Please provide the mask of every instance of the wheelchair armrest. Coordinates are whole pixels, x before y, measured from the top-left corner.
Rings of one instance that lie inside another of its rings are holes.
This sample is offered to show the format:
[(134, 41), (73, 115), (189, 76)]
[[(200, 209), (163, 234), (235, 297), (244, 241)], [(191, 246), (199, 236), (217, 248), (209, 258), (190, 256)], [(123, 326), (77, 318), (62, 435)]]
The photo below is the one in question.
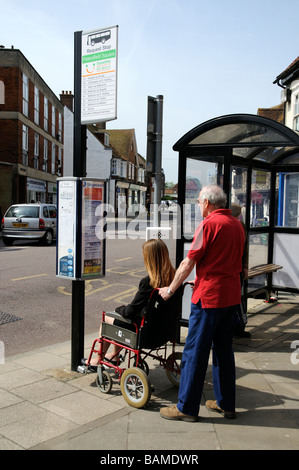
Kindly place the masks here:
[(123, 317), (118, 313), (114, 311), (108, 312), (105, 311), (105, 315), (109, 315), (108, 316), (119, 320), (125, 322), (123, 323), (133, 324), (134, 322), (130, 319), (125, 318)]

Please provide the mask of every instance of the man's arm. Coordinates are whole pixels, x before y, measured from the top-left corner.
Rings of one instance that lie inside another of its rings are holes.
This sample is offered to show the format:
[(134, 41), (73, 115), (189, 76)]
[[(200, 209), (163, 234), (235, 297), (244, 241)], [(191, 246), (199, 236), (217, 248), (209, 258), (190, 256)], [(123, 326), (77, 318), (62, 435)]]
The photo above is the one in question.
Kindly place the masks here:
[[(193, 270), (195, 263), (195, 261), (187, 257), (186, 257), (180, 264), (177, 270), (174, 278), (169, 287), (164, 287), (159, 289), (159, 293), (164, 300), (168, 300), (173, 293), (177, 290)], [(166, 292), (169, 288), (172, 293), (172, 294)]]

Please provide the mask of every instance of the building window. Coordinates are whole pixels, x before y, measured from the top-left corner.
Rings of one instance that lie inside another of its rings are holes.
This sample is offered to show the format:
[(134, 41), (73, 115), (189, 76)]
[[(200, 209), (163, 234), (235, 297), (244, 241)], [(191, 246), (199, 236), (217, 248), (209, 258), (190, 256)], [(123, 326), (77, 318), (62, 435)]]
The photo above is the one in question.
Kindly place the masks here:
[(294, 130), (298, 132), (299, 130), (299, 95), (298, 93), (295, 97), (295, 101), (294, 116), (294, 127), (293, 125)]
[(5, 87), (4, 82), (0, 80), (0, 104), (5, 104)]
[(109, 147), (109, 135), (108, 133), (104, 133), (104, 145), (108, 147)]
[(111, 171), (111, 175), (116, 176), (120, 176), (121, 174), (121, 161), (119, 159), (113, 158), (112, 160)]
[(35, 133), (34, 144), (34, 169), (39, 169), (39, 134), (37, 133)]
[(52, 104), (52, 136), (55, 137), (56, 137), (55, 134), (55, 108)]
[(61, 174), (62, 157), (62, 150), (60, 146), (58, 149), (58, 154), (57, 171), (57, 175), (60, 176), (61, 176), (62, 172)]
[(138, 181), (142, 183), (146, 182), (145, 181), (145, 170), (143, 168), (139, 168), (138, 171)]
[(44, 99), (44, 130), (48, 132), (48, 100), (45, 96)]
[(47, 139), (44, 139), (44, 147), (43, 164), (43, 171), (47, 172), (48, 170), (48, 143)]
[(60, 112), (58, 115), (58, 122), (59, 134), (58, 139), (61, 143), (62, 139), (62, 115)]
[(26, 166), (28, 166), (28, 127), (25, 125), (23, 125), (22, 136), (22, 164)]
[(29, 81), (28, 77), (24, 74), (23, 75), (23, 114), (28, 117), (29, 107)]
[(39, 90), (35, 85), (34, 90), (34, 120), (35, 124), (39, 125)]
[(51, 173), (54, 174), (55, 174), (55, 145), (56, 144), (52, 143), (52, 148), (51, 165)]
[(121, 177), (126, 178), (127, 176), (127, 162), (123, 161), (121, 163)]

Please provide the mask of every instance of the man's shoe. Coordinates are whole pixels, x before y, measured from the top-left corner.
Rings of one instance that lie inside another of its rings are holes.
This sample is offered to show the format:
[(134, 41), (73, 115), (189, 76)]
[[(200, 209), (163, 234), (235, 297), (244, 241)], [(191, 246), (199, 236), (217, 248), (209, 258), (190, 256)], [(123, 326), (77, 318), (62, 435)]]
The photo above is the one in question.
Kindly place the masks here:
[(210, 411), (217, 412), (224, 415), (225, 418), (230, 419), (235, 419), (236, 417), (236, 413), (234, 412), (229, 412), (221, 409), (217, 404), (216, 400), (207, 400), (205, 404), (206, 408)]
[(160, 415), (164, 418), (170, 420), (179, 420), (189, 422), (194, 422), (198, 421), (198, 417), (196, 416), (187, 415), (183, 413), (178, 410), (176, 405), (171, 406), (173, 407), (164, 407), (160, 409)]

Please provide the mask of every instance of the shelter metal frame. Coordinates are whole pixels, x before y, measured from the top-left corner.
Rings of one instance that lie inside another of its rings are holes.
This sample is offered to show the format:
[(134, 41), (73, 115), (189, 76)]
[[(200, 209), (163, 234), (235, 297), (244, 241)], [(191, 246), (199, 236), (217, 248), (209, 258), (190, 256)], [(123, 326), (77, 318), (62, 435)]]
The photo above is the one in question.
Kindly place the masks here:
[[(264, 117), (250, 114), (233, 114), (215, 118), (199, 125), (188, 132), (178, 140), (173, 149), (179, 152), (178, 183), (178, 204), (182, 208), (186, 200), (187, 159), (215, 163), (218, 167), (216, 184), (221, 184), (228, 197), (227, 208), (231, 205), (232, 167), (244, 168), (247, 172), (246, 195), (246, 217), (245, 224), (248, 236), (256, 234), (268, 234), (267, 264), (273, 263), (273, 246), (275, 233), (286, 233), (299, 235), (299, 222), (296, 227), (284, 226), (276, 226), (275, 221), (276, 187), (277, 175), (284, 172), (291, 173), (299, 173), (299, 135), (294, 131), (280, 123)], [(252, 184), (252, 173), (256, 170), (263, 170), (268, 172), (270, 176), (269, 223), (265, 226), (252, 227), (250, 219), (250, 215)], [(176, 264), (178, 267), (184, 256), (184, 244), (190, 241), (185, 238), (183, 231), (183, 213), (181, 209), (178, 224), (178, 233), (176, 248)], [(251, 291), (250, 296), (255, 296), (269, 289), (295, 292), (299, 292), (298, 287), (285, 287), (272, 285), (272, 275), (269, 274), (266, 285)], [(249, 295), (247, 281), (245, 287), (246, 300)]]

